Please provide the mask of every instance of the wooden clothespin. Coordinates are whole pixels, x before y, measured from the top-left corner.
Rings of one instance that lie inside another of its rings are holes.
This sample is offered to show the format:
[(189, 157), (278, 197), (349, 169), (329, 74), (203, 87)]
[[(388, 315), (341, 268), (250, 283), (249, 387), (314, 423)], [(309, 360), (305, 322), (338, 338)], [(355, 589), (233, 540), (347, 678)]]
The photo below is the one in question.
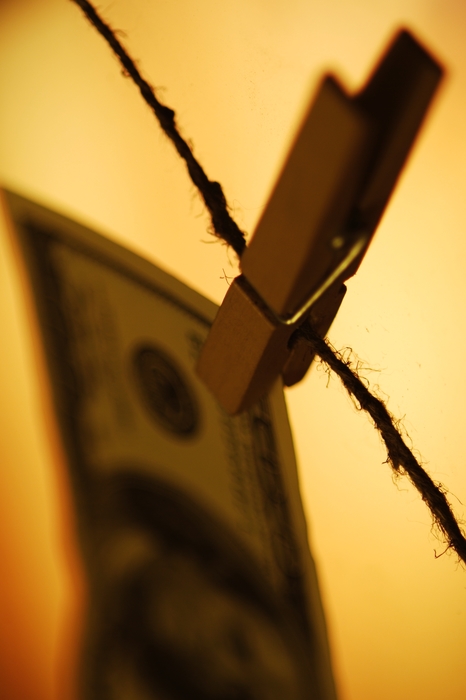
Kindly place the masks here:
[(231, 285), (201, 352), (197, 366), (198, 374), (228, 413), (235, 414), (247, 409), (265, 393), (281, 373), (287, 386), (302, 380), (314, 357), (308, 345), (298, 340), (291, 351), (288, 346), (291, 335), (301, 324), (310, 322), (322, 336), (327, 333), (346, 291), (343, 282), (356, 273), (366, 251), (442, 76), (442, 67), (406, 30), (397, 34), (364, 88), (350, 97), (332, 75), (324, 78), (301, 128), (250, 243), (241, 259), (242, 274)]

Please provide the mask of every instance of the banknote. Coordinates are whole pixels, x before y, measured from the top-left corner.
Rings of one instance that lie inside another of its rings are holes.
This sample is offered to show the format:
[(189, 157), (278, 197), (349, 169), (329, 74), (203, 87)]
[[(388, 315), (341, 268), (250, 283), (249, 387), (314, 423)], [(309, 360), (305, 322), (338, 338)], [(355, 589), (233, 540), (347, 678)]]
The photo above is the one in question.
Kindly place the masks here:
[(66, 454), (90, 596), (82, 648), (79, 695), (82, 700), (241, 700), (334, 700), (335, 694), (326, 630), (314, 563), (310, 552), (291, 435), (281, 383), (251, 409), (235, 418), (227, 415), (197, 377), (193, 368), (218, 307), (170, 275), (125, 248), (75, 222), (11, 192), (2, 191), (3, 209), (15, 248), (19, 250), (39, 322), (57, 420)]

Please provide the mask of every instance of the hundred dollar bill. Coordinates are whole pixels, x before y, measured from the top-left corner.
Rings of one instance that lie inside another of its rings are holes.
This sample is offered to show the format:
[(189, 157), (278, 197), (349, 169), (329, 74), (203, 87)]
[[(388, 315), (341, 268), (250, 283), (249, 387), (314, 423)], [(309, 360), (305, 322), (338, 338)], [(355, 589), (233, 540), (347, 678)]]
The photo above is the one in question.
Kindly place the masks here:
[(144, 259), (75, 222), (12, 193), (2, 191), (4, 216), (25, 264), (41, 330), (57, 418), (66, 452), (90, 594), (82, 656), (79, 697), (85, 700), (336, 700), (327, 637), (314, 564), (310, 553), (290, 430), (281, 384), (243, 415), (228, 417), (196, 376), (193, 367), (218, 307)]

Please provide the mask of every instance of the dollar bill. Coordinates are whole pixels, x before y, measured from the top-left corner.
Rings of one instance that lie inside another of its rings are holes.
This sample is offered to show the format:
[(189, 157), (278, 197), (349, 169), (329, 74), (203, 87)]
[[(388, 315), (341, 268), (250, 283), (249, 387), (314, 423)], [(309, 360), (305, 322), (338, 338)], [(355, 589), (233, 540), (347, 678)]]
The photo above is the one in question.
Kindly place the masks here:
[(325, 626), (314, 563), (310, 553), (287, 412), (280, 383), (252, 409), (234, 418), (226, 414), (196, 376), (193, 367), (218, 307), (144, 259), (79, 224), (12, 193), (3, 190), (3, 211), (24, 261), (40, 325), (57, 416), (73, 489), (82, 555), (88, 577), (90, 600), (82, 652), (79, 697), (85, 700), (241, 700), (335, 700), (335, 693)]

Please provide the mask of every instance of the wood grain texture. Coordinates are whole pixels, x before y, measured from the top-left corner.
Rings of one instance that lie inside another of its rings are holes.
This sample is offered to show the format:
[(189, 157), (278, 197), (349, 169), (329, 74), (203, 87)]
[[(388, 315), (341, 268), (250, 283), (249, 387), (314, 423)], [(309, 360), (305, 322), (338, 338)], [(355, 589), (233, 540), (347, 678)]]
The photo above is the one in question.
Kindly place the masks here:
[(243, 273), (265, 302), (278, 314), (292, 314), (300, 307), (344, 256), (346, 249), (335, 240), (341, 237), (364, 171), (371, 141), (371, 123), (332, 77), (325, 77), (292, 148), (249, 246), (242, 256), (241, 265)]
[(197, 366), (197, 373), (227, 412), (231, 414), (239, 413), (257, 400), (268, 390), (279, 375), (284, 364), (289, 356), (287, 345), (294, 327), (282, 325), (268, 313), (243, 278), (239, 276), (231, 285), (201, 352)]

